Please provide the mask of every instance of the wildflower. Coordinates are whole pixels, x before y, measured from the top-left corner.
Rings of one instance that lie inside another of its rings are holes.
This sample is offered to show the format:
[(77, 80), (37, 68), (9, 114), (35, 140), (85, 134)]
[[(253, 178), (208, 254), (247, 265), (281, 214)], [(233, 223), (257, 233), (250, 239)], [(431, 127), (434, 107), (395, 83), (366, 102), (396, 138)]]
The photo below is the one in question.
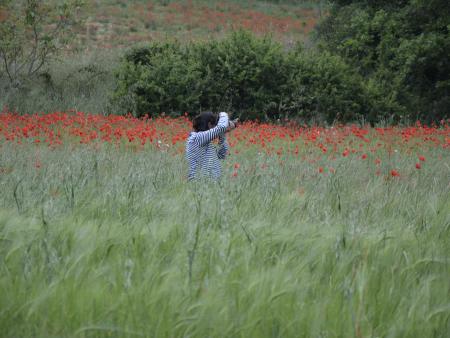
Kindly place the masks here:
[(419, 162), (415, 164), (416, 169), (421, 169), (421, 165)]
[(398, 171), (394, 169), (392, 169), (390, 173), (392, 177), (399, 177), (400, 175)]
[(319, 173), (323, 173), (324, 170), (323, 167), (319, 167)]
[(234, 169), (239, 169), (240, 168), (240, 164), (239, 163), (235, 163), (234, 165)]
[(367, 159), (367, 154), (363, 154), (361, 157), (363, 160), (366, 159)]
[(421, 156), (418, 157), (420, 161), (425, 162), (426, 161), (425, 157), (421, 155)]

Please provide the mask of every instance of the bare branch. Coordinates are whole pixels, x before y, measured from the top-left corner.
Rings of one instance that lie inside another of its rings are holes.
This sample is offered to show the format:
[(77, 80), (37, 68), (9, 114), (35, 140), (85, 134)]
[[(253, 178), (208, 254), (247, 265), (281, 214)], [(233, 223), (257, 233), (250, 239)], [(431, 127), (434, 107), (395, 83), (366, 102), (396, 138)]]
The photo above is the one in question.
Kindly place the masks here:
[(0, 53), (4, 62), (5, 70), (9, 79), (11, 83), (13, 82), (13, 78), (10, 72), (7, 60), (7, 57), (5, 51), (2, 49), (0, 49)]
[(39, 42), (39, 35), (36, 28), (36, 25), (33, 25), (34, 43), (32, 50), (29, 56), (30, 61), (29, 62), (28, 75), (30, 75), (33, 68), (34, 64), (36, 60), (36, 53), (38, 48)]

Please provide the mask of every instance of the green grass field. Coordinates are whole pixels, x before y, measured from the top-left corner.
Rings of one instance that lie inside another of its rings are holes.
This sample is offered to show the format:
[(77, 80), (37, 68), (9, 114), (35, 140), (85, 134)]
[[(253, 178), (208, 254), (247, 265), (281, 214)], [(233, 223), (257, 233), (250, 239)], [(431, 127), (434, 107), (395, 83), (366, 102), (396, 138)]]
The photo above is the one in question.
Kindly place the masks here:
[[(372, 175), (363, 161), (339, 157), (334, 163), (335, 175), (318, 175), (306, 161), (286, 155), (281, 167), (276, 157), (266, 157), (251, 149), (233, 155), (226, 162), (224, 177), (220, 184), (185, 182), (186, 165), (183, 156), (150, 149), (139, 152), (106, 144), (98, 146), (78, 146), (71, 142), (59, 148), (2, 142), (0, 151), (0, 336), (5, 337), (409, 337), (448, 337), (450, 330), (450, 175), (448, 149), (434, 148), (427, 155), (426, 169), (405, 171), (400, 178)], [(410, 166), (408, 156), (396, 153), (395, 158), (382, 157), (383, 163), (393, 161), (400, 167)], [(238, 177), (231, 176), (235, 161), (241, 165)], [(262, 163), (269, 165), (266, 171), (253, 170)]]

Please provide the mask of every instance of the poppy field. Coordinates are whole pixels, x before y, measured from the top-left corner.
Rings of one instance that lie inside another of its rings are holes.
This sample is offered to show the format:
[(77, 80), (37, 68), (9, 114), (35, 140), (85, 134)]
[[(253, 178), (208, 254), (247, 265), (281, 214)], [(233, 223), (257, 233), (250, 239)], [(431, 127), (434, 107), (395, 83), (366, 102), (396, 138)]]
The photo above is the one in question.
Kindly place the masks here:
[(450, 325), (450, 120), (433, 125), (385, 126), (337, 125), (327, 127), (303, 125), (289, 120), (272, 123), (246, 121), (227, 135), (230, 153), (223, 163), (223, 176), (219, 182), (186, 182), (187, 167), (184, 157), (185, 141), (192, 127), (188, 117), (161, 117), (104, 116), (75, 111), (22, 115), (4, 110), (0, 115), (0, 336), (9, 337), (412, 337), (447, 337)]
[(168, 34), (183, 41), (191, 41), (221, 35), (234, 29), (241, 28), (252, 31), (256, 34), (273, 34), (287, 42), (294, 39), (306, 40), (325, 9), (313, 2), (305, 2), (293, 4), (208, 0), (167, 1), (165, 4), (157, 1), (136, 1), (132, 3), (118, 0), (111, 0), (107, 2), (100, 2), (92, 0), (86, 0), (85, 6), (79, 15), (85, 20), (75, 28), (77, 38), (75, 43), (84, 48), (101, 48), (110, 49), (127, 46), (151, 40), (163, 40)]

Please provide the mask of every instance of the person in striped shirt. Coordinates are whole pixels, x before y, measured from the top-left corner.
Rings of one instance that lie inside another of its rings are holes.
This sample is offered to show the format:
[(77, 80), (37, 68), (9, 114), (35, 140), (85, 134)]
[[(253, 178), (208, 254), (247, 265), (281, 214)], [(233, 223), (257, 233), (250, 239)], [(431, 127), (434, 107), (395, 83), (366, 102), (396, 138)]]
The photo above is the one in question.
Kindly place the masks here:
[[(190, 133), (186, 143), (186, 158), (189, 166), (188, 173), (188, 180), (193, 180), (197, 178), (204, 177), (210, 178), (217, 181), (221, 176), (221, 165), (220, 160), (225, 159), (229, 148), (226, 140), (225, 133), (233, 129), (237, 126), (237, 120), (230, 121), (227, 112), (221, 112), (218, 116), (211, 112), (203, 112), (194, 118), (193, 123), (193, 127), (194, 131)], [(212, 141), (218, 137), (218, 146), (213, 145)]]

